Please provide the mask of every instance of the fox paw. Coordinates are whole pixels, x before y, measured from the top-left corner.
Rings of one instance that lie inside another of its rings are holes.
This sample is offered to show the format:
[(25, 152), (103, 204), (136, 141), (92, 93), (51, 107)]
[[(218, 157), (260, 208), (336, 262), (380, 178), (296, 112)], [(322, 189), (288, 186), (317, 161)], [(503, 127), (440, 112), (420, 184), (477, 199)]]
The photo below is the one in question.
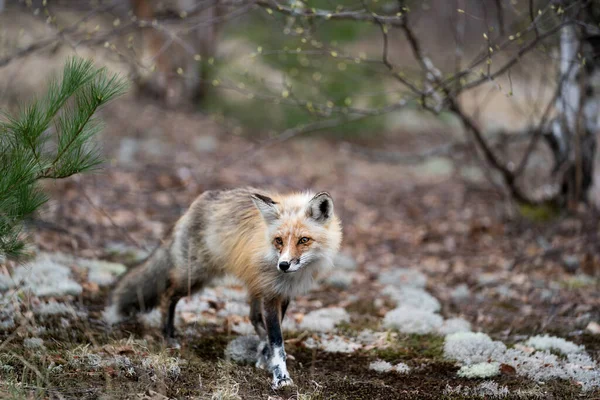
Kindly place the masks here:
[(168, 337), (170, 338), (166, 338), (166, 344), (168, 347), (179, 350), (181, 347), (180, 341), (173, 337)]
[(260, 355), (259, 355), (256, 362), (255, 367), (261, 369), (267, 369), (267, 363), (265, 359)]
[(287, 386), (290, 386), (295, 385), (290, 377), (282, 377), (284, 378), (274, 379), (271, 387), (275, 390), (277, 390)]
[(261, 342), (258, 346), (257, 351), (257, 360), (255, 366), (257, 368), (263, 369), (267, 369), (268, 365), (267, 361), (266, 344), (265, 342)]

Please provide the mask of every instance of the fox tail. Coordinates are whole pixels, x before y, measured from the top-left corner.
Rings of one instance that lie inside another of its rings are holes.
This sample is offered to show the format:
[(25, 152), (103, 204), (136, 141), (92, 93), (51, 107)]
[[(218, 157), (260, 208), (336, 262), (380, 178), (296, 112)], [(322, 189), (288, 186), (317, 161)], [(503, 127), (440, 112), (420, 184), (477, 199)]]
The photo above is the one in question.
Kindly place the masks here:
[(104, 319), (111, 324), (121, 321), (124, 317), (129, 316), (137, 312), (143, 312), (151, 310), (158, 305), (162, 294), (166, 292), (169, 287), (170, 275), (169, 273), (173, 266), (171, 256), (168, 250), (160, 246), (142, 263), (132, 268), (123, 275), (111, 293), (109, 305), (104, 312)]

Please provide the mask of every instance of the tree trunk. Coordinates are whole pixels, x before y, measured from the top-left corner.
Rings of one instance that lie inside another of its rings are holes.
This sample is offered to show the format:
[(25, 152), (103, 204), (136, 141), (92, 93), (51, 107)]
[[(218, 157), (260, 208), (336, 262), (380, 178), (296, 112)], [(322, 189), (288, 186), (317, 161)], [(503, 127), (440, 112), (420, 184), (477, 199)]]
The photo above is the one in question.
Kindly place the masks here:
[(572, 206), (580, 202), (586, 202), (589, 190), (593, 182), (593, 171), (596, 146), (596, 135), (600, 127), (600, 88), (597, 83), (600, 78), (600, 32), (597, 28), (599, 19), (597, 12), (598, 6), (593, 3), (577, 11), (576, 15), (567, 18), (576, 19), (580, 24), (569, 24), (562, 29), (560, 40), (560, 68), (558, 80), (561, 90), (556, 102), (557, 116), (553, 122), (551, 134), (546, 137), (548, 143), (553, 152), (555, 161), (554, 172), (560, 183), (560, 191), (557, 199), (559, 204)]

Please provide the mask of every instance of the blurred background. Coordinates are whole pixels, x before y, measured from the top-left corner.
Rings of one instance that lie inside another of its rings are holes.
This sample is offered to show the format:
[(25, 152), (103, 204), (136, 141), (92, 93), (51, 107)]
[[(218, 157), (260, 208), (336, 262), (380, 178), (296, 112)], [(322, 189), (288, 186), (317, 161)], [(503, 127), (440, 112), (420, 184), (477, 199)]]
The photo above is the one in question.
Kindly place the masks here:
[[(412, 267), (429, 277), (428, 286), (447, 316), (461, 316), (478, 327), (506, 339), (545, 331), (571, 337), (598, 358), (600, 251), (597, 214), (600, 198), (597, 142), (600, 129), (600, 2), (588, 0), (405, 0), (289, 0), (128, 0), (0, 0), (0, 109), (13, 117), (48, 90), (49, 78), (60, 75), (68, 58), (75, 55), (128, 79), (128, 91), (97, 112), (104, 128), (88, 140), (99, 147), (102, 164), (93, 172), (39, 182), (49, 201), (25, 221), (25, 231), (34, 250), (127, 264), (144, 256), (155, 246), (198, 194), (208, 190), (250, 185), (284, 191), (311, 189), (330, 191), (344, 227), (343, 255), (356, 267), (349, 280), (334, 276), (318, 291), (303, 298), (292, 312), (302, 314), (321, 306), (344, 304), (356, 321), (373, 324), (372, 315), (384, 316), (389, 307), (378, 301), (382, 271)], [(100, 310), (107, 289), (85, 285), (82, 303), (92, 311)], [(4, 272), (12, 271), (12, 264), (4, 262)]]

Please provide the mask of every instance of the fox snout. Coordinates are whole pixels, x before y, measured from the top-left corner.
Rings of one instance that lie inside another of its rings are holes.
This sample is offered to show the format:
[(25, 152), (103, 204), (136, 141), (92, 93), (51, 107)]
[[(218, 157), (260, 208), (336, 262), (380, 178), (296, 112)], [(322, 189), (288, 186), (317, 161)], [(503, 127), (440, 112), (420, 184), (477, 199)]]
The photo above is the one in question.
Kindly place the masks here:
[(283, 272), (285, 273), (289, 273), (297, 271), (300, 267), (300, 263), (299, 260), (298, 260), (293, 259), (288, 261), (286, 260), (280, 260), (278, 264), (278, 269)]
[(286, 261), (281, 261), (278, 266), (281, 271), (286, 272), (290, 267), (290, 263)]

